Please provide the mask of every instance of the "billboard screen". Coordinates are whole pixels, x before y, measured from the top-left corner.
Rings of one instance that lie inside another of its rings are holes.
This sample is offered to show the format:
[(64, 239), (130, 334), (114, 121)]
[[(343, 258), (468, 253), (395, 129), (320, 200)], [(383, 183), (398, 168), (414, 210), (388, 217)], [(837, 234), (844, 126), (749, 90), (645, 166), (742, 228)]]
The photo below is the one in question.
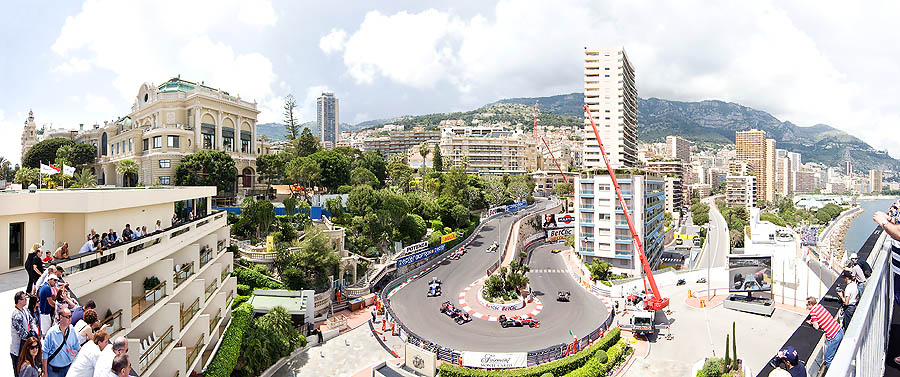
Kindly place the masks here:
[(771, 256), (729, 256), (729, 288), (730, 292), (750, 292), (769, 291), (772, 289), (773, 279), (771, 265)]
[(574, 214), (568, 213), (563, 213), (561, 214), (547, 214), (543, 215), (543, 219), (542, 223), (544, 229), (575, 227), (575, 219)]
[(564, 240), (566, 236), (574, 234), (573, 228), (561, 228), (557, 229), (549, 229), (546, 231), (547, 237), (547, 241), (550, 242)]

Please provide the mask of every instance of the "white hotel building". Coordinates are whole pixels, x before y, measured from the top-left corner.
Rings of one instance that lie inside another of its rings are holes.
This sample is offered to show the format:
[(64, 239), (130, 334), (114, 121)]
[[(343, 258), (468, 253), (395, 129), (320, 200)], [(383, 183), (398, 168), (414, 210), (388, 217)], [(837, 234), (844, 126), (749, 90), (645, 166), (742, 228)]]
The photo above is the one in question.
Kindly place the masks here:
[[(216, 187), (180, 187), (176, 188), (159, 188), (40, 190), (36, 192), (0, 192), (0, 232), (7, 257), (0, 260), (0, 273), (20, 269), (32, 244), (41, 242), (43, 250), (52, 251), (64, 241), (69, 243), (72, 257), (57, 264), (65, 269), (64, 279), (81, 302), (96, 301), (98, 315), (104, 322), (111, 337), (125, 336), (129, 341), (128, 354), (134, 371), (142, 376), (189, 376), (192, 371), (201, 371), (210, 359), (230, 318), (230, 304), (236, 295), (236, 278), (230, 276), (233, 266), (233, 254), (228, 252), (230, 230), (225, 212), (211, 212), (209, 198), (216, 195)], [(125, 224), (145, 226), (153, 233), (157, 219), (162, 221), (162, 231), (104, 251), (102, 257), (98, 252), (76, 255), (92, 228), (101, 233), (111, 228), (120, 233)], [(195, 214), (195, 220), (171, 224), (176, 209), (186, 208)], [(144, 283), (148, 277), (156, 277), (161, 283), (145, 290)], [(3, 305), (0, 315), (8, 319), (13, 306)]]
[[(635, 72), (623, 48), (599, 48), (585, 47), (584, 74), (584, 103), (588, 106), (613, 168), (632, 167), (637, 164), (637, 112), (638, 96), (635, 84)], [(586, 170), (606, 168), (589, 119), (585, 117), (583, 131), (583, 165)]]
[[(576, 251), (581, 257), (582, 262), (590, 264), (593, 259), (598, 258), (612, 265), (612, 271), (616, 273), (627, 273), (633, 276), (639, 275), (642, 268), (641, 262), (632, 244), (632, 236), (623, 211), (620, 206), (609, 175), (597, 175), (590, 178), (578, 178), (575, 182), (575, 213), (577, 224), (575, 231)], [(657, 261), (663, 248), (665, 199), (665, 183), (662, 177), (646, 175), (622, 175), (617, 177), (626, 204), (631, 212), (635, 228), (643, 243), (645, 253), (651, 266)]]

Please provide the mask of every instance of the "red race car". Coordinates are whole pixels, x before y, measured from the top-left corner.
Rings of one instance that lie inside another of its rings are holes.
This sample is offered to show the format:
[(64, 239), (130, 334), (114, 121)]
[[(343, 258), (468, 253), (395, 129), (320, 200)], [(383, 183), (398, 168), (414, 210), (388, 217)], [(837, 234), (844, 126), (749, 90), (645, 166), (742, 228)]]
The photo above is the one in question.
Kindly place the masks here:
[(445, 301), (441, 306), (440, 311), (445, 314), (449, 316), (459, 325), (461, 325), (472, 320), (471, 316), (467, 313), (462, 310), (457, 308), (449, 301)]
[(498, 321), (503, 328), (512, 327), (519, 327), (528, 326), (532, 328), (540, 327), (540, 322), (532, 318), (524, 318), (520, 316), (516, 316), (508, 317), (505, 315), (499, 315)]

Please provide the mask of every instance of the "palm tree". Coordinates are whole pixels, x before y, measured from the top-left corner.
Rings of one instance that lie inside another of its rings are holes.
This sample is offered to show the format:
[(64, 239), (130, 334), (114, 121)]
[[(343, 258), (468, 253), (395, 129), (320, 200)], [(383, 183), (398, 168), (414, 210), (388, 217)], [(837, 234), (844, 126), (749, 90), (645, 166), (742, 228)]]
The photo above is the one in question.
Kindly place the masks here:
[(427, 157), (430, 152), (430, 149), (427, 143), (424, 142), (419, 145), (419, 153), (422, 157), (423, 158), (422, 171), (423, 177), (426, 166)]
[(134, 187), (136, 183), (139, 167), (135, 161), (128, 159), (129, 160), (124, 160), (119, 163), (116, 169), (116, 173), (123, 175), (123, 187)]
[(82, 167), (80, 173), (75, 174), (74, 178), (75, 182), (72, 187), (87, 188), (92, 188), (97, 186), (97, 179), (95, 175), (91, 173), (88, 169)]

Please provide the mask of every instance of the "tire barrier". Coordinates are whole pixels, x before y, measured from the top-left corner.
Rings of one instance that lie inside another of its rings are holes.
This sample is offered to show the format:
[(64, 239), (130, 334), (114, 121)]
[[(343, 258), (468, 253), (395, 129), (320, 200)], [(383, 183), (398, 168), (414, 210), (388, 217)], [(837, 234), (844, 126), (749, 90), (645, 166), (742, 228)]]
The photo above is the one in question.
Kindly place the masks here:
[[(399, 289), (403, 285), (416, 278), (423, 275), (425, 271), (435, 268), (442, 258), (461, 247), (466, 247), (478, 233), (486, 221), (505, 212), (501, 212), (483, 220), (468, 237), (465, 241), (453, 248), (433, 257), (428, 262), (437, 259), (437, 263), (427, 263), (399, 276), (386, 285), (379, 294), (384, 310), (385, 319), (396, 323), (398, 328), (397, 333), (401, 340), (436, 354), (439, 360), (456, 365), (462, 365), (462, 355), (464, 351), (442, 346), (419, 336), (410, 330), (391, 309), (390, 296), (395, 289)], [(610, 312), (605, 322), (588, 335), (571, 344), (562, 343), (542, 349), (527, 352), (527, 366), (531, 367), (560, 359), (570, 355), (586, 347), (601, 337), (612, 325), (615, 312)], [(532, 215), (542, 209), (525, 214), (522, 218)], [(536, 246), (541, 242), (529, 242), (529, 246)], [(528, 209), (534, 205), (524, 207)]]

